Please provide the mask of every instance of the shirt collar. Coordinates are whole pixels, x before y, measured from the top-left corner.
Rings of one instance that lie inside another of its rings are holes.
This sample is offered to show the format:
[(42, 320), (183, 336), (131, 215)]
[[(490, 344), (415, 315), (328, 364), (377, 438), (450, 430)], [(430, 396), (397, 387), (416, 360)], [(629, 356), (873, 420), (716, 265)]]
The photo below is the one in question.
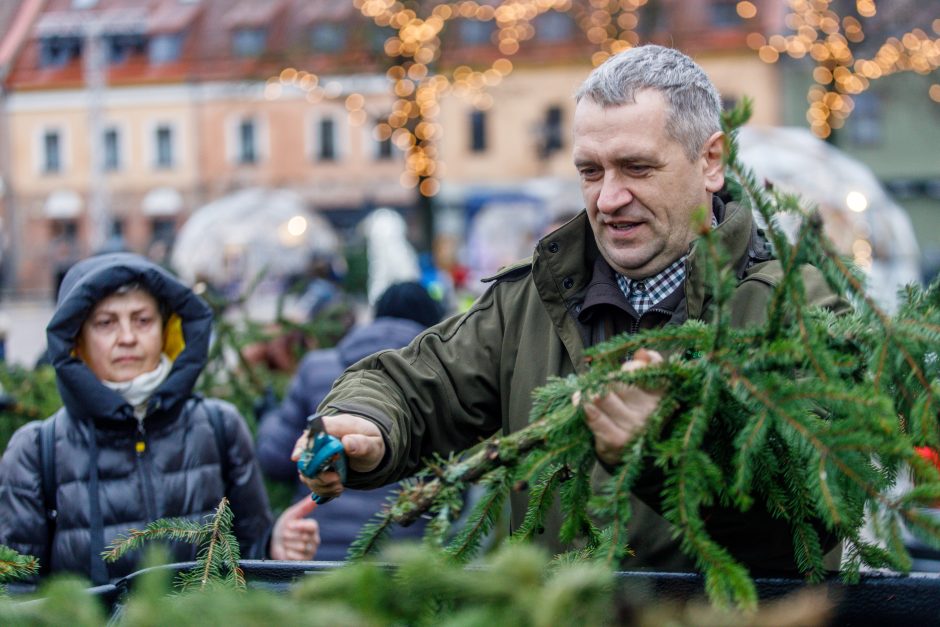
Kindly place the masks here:
[(641, 314), (664, 299), (677, 289), (683, 284), (686, 275), (685, 264), (687, 257), (683, 256), (678, 259), (658, 273), (646, 278), (634, 280), (619, 274), (617, 276), (617, 283), (624, 295), (637, 312)]
[[(670, 295), (683, 284), (686, 276), (686, 265), (687, 255), (684, 255), (656, 274), (642, 279), (631, 279), (618, 273), (616, 278), (619, 288), (629, 302), (640, 315)], [(715, 228), (719, 223), (713, 207), (711, 214), (711, 227)]]

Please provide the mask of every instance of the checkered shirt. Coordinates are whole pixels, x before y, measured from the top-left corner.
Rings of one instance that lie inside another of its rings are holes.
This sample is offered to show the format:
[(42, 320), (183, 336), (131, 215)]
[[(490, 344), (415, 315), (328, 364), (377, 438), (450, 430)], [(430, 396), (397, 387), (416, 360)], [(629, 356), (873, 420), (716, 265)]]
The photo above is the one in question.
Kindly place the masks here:
[[(641, 315), (668, 296), (684, 282), (685, 276), (685, 262), (688, 256), (683, 256), (656, 275), (639, 280), (633, 280), (619, 274), (617, 276), (617, 282), (620, 289), (636, 312)], [(711, 218), (711, 224), (712, 230), (718, 226), (718, 220), (713, 211)]]
[(639, 280), (634, 280), (618, 274), (617, 279), (618, 285), (630, 304), (638, 314), (642, 315), (648, 310), (668, 296), (683, 284), (686, 275), (685, 262), (687, 257), (683, 256), (655, 275)]

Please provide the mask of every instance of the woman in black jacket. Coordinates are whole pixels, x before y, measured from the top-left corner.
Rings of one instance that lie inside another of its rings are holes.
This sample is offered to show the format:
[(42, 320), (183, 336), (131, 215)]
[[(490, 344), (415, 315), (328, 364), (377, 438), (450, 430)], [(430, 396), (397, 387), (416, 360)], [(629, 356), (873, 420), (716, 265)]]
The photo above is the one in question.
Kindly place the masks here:
[[(48, 351), (64, 406), (46, 421), (51, 451), (40, 454), (45, 422), (30, 423), (14, 433), (0, 463), (0, 543), (39, 558), (45, 572), (74, 572), (101, 584), (137, 569), (139, 555), (133, 554), (107, 565), (99, 555), (116, 537), (159, 518), (181, 517), (199, 521), (213, 512), (224, 495), (229, 498), (234, 515), (234, 530), (244, 558), (311, 559), (319, 542), (317, 522), (302, 518), (314, 504), (302, 502), (286, 511), (274, 525), (248, 428), (235, 408), (225, 401), (196, 397), (191, 390), (206, 361), (212, 317), (209, 307), (171, 274), (137, 254), (117, 253), (88, 258), (73, 266), (62, 281), (55, 313), (47, 327)], [(42, 455), (55, 459), (51, 495), (44, 496)], [(194, 546), (176, 543), (170, 547), (175, 560), (195, 559)]]

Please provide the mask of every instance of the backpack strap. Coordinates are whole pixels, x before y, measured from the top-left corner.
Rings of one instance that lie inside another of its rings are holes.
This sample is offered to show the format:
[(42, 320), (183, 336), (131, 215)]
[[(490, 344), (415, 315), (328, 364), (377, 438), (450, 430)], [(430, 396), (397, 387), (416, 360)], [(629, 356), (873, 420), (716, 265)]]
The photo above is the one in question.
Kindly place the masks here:
[(229, 484), (229, 460), (227, 452), (226, 439), (226, 433), (223, 419), (217, 404), (208, 402), (202, 396), (197, 396), (194, 403), (199, 405), (203, 408), (212, 427), (219, 456), (221, 473), (226, 492)]
[[(57, 512), (57, 504), (55, 462), (55, 422), (59, 412), (58, 412), (41, 422), (40, 431), (39, 466), (43, 499), (47, 528), (47, 548), (51, 556), (53, 540), (56, 532)], [(41, 569), (44, 575), (49, 572), (51, 560), (47, 559), (41, 565)]]

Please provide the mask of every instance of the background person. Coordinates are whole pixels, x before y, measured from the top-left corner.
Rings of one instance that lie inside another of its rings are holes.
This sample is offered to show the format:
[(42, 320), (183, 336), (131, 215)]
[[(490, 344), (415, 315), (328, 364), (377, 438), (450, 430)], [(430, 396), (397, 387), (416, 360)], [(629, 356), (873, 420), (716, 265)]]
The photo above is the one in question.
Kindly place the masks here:
[[(197, 522), (213, 512), (224, 495), (229, 498), (234, 515), (234, 530), (244, 558), (312, 559), (319, 541), (316, 521), (302, 519), (309, 509), (307, 504), (286, 511), (274, 525), (248, 429), (234, 406), (220, 400), (195, 398), (192, 388), (205, 363), (212, 319), (210, 308), (172, 275), (146, 258), (125, 252), (91, 257), (73, 266), (63, 279), (55, 311), (47, 329), (48, 351), (64, 406), (49, 419), (54, 421), (54, 504), (45, 501), (40, 453), (42, 422), (31, 422), (14, 433), (0, 463), (0, 542), (22, 553), (38, 557), (46, 572), (70, 572), (85, 575), (98, 585), (136, 570), (139, 557), (137, 551), (110, 565), (99, 556), (109, 543), (132, 528), (141, 529), (158, 518), (183, 517)], [(195, 546), (175, 542), (170, 548), (175, 561), (195, 560)], [(53, 526), (45, 512), (53, 505), (58, 512)]]
[[(258, 459), (265, 474), (275, 480), (295, 482), (298, 487), (298, 499), (309, 501), (310, 490), (298, 481), (297, 466), (289, 457), (294, 444), (306, 427), (306, 418), (314, 413), (334, 382), (347, 367), (376, 352), (405, 346), (424, 329), (439, 322), (443, 314), (443, 307), (430, 296), (425, 288), (417, 282), (394, 283), (382, 293), (375, 306), (375, 317), (371, 322), (354, 327), (334, 348), (315, 350), (305, 355), (284, 399), (279, 407), (263, 416), (257, 436)], [(349, 490), (341, 500), (333, 501), (313, 513), (320, 524), (321, 544), (316, 556), (319, 560), (338, 561), (345, 558), (349, 544), (355, 539), (363, 525), (385, 504), (386, 500), (399, 486), (394, 485), (374, 490)], [(423, 534), (424, 524), (419, 522), (408, 527), (394, 529), (391, 539), (419, 538)]]
[[(540, 240), (531, 259), (500, 271), (470, 310), (427, 331), (402, 350), (378, 354), (347, 371), (321, 405), (327, 431), (342, 438), (352, 470), (347, 483), (353, 487), (378, 485), (413, 474), (429, 456), (462, 450), (495, 433), (516, 431), (527, 426), (533, 392), (549, 378), (585, 371), (584, 349), (621, 333), (714, 318), (715, 304), (705, 275), (706, 254), (696, 242), (699, 226), (693, 216), (706, 206), (720, 247), (729, 252), (728, 268), (739, 278), (730, 302), (730, 323), (738, 327), (763, 323), (780, 269), (757, 231), (750, 211), (719, 196), (724, 183), (720, 95), (701, 68), (685, 55), (673, 49), (650, 45), (624, 50), (596, 68), (577, 91), (573, 130), (573, 158), (587, 211)], [(797, 575), (791, 528), (758, 503), (746, 513), (716, 503), (703, 511), (707, 533), (753, 572)], [(662, 475), (650, 458), (635, 485), (627, 543), (637, 552), (622, 567), (694, 571), (695, 563), (681, 551), (679, 534), (661, 514)], [(622, 385), (583, 406), (602, 474), (618, 464), (624, 449), (644, 427), (661, 399), (660, 391)], [(809, 302), (839, 310), (846, 304), (830, 292), (817, 270), (807, 268), (804, 277)], [(343, 489), (332, 471), (307, 482), (318, 494), (335, 495)], [(571, 548), (556, 543), (562, 514), (556, 509), (546, 520), (545, 540), (557, 551)], [(633, 370), (663, 359), (653, 351), (640, 351), (623, 366)], [(527, 495), (512, 494), (513, 524), (519, 526), (525, 514)], [(831, 549), (837, 541), (820, 523), (816, 527), (822, 545)]]

